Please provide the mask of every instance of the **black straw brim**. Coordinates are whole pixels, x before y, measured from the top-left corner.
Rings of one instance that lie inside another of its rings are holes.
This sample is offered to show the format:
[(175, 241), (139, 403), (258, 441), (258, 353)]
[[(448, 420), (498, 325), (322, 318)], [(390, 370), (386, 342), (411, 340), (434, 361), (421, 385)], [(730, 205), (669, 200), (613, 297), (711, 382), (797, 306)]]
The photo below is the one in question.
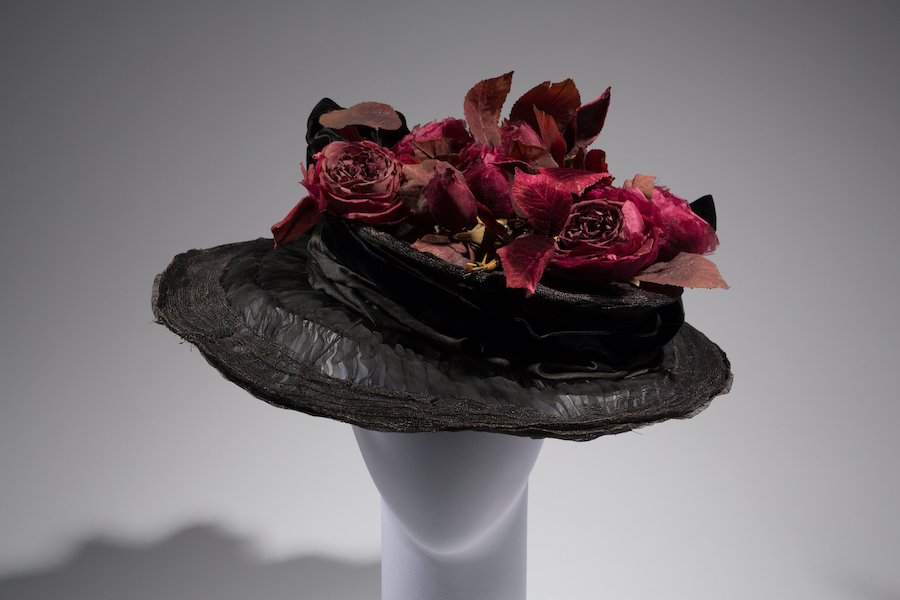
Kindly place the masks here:
[[(690, 418), (704, 409), (716, 396), (729, 392), (732, 379), (729, 362), (724, 351), (687, 323), (664, 349), (665, 359), (651, 370), (628, 378), (587, 383), (576, 389), (550, 383), (539, 392), (523, 389), (514, 403), (470, 395), (462, 385), (457, 392), (435, 394), (404, 390), (398, 386), (360, 385), (351, 378), (331, 376), (278, 337), (255, 329), (230, 304), (220, 281), (223, 273), (235, 257), (248, 252), (264, 254), (272, 249), (272, 240), (263, 239), (179, 254), (154, 283), (152, 306), (156, 320), (199, 349), (208, 362), (225, 377), (258, 398), (279, 407), (339, 420), (372, 430), (396, 432), (417, 432), (475, 430), (541, 438), (546, 437), (583, 441), (631, 430), (674, 418)], [(570, 393), (587, 387), (590, 393)], [(305, 315), (292, 315), (302, 322)], [(335, 301), (333, 310), (343, 310)], [(504, 382), (508, 389), (516, 383)]]

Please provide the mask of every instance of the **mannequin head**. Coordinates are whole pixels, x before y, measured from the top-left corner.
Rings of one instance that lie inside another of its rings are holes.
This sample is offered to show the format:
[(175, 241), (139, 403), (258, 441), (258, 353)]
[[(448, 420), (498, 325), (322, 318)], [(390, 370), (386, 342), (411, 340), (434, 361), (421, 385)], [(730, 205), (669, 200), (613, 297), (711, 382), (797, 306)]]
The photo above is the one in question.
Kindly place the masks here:
[(462, 551), (486, 536), (523, 491), (544, 440), (481, 432), (395, 433), (376, 432), (354, 427), (354, 431), (368, 469), (384, 501), (416, 543), (429, 551), (442, 554)]

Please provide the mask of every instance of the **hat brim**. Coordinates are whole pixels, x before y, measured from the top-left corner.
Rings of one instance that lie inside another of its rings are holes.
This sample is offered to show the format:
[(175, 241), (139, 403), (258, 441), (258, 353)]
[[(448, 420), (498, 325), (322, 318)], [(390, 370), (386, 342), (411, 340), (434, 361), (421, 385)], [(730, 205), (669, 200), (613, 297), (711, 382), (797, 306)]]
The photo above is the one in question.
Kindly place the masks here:
[[(662, 351), (660, 360), (647, 370), (624, 377), (571, 383), (549, 381), (539, 386), (523, 387), (518, 381), (500, 376), (484, 377), (472, 369), (381, 342), (381, 335), (352, 315), (336, 301), (318, 294), (315, 304), (332, 316), (326, 320), (293, 308), (266, 290), (254, 290), (256, 276), (249, 272), (243, 279), (253, 298), (237, 308), (222, 284), (223, 273), (238, 259), (256, 269), (267, 268), (263, 259), (276, 251), (270, 238), (181, 253), (154, 282), (152, 308), (157, 321), (196, 347), (221, 374), (256, 397), (276, 406), (342, 421), (373, 430), (395, 432), (419, 432), (475, 430), (541, 438), (546, 437), (583, 441), (606, 435), (624, 432), (674, 418), (690, 418), (706, 408), (713, 398), (730, 390), (732, 377), (726, 353), (686, 322)], [(310, 286), (301, 280), (294, 286)]]

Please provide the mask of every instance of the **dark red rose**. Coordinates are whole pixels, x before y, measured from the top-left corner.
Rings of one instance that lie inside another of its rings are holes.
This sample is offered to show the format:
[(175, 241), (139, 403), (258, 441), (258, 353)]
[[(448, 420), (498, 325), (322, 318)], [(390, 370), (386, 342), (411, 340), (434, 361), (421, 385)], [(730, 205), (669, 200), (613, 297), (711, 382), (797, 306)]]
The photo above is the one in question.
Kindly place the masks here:
[(467, 229), (474, 225), (477, 214), (477, 201), (467, 185), (463, 173), (448, 165), (435, 170), (434, 175), (424, 190), (424, 195), (427, 200), (429, 212), (434, 220), (441, 226), (451, 230), (462, 230)]
[(506, 172), (495, 164), (480, 161), (469, 166), (464, 172), (466, 182), (476, 199), (496, 218), (507, 218), (514, 216), (514, 209), (510, 182)]
[(302, 183), (321, 210), (326, 210), (332, 214), (372, 225), (383, 225), (397, 223), (409, 215), (408, 209), (398, 195), (402, 176), (402, 167), (391, 151), (370, 141), (348, 142), (335, 141), (329, 144), (316, 157), (317, 161), (306, 173)]
[(627, 280), (640, 270), (657, 260), (663, 232), (658, 225), (659, 211), (635, 188), (617, 188), (608, 187), (589, 191), (581, 200), (574, 203), (557, 241), (554, 255), (547, 271), (566, 278), (604, 281)]

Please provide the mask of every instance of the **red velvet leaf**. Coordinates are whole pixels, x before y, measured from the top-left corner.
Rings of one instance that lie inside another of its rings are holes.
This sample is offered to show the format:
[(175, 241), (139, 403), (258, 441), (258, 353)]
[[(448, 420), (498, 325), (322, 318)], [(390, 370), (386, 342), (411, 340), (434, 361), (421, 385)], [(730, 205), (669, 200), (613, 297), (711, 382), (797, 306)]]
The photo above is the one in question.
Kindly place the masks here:
[(501, 134), (499, 128), (499, 122), (501, 110), (510, 89), (513, 71), (499, 77), (481, 81), (477, 84), (467, 93), (464, 103), (464, 115), (470, 132), (479, 142), (492, 148), (501, 143)]
[(586, 189), (599, 182), (605, 177), (609, 177), (609, 173), (599, 173), (576, 169), (568, 168), (552, 168), (550, 169), (542, 169), (541, 174), (551, 178), (559, 185), (563, 186), (573, 194), (578, 195), (582, 194)]
[(498, 250), (502, 263), (508, 288), (522, 288), (526, 290), (526, 295), (531, 297), (553, 255), (554, 247), (554, 242), (552, 238), (537, 234), (532, 234), (519, 237)]
[[(586, 160), (585, 150), (582, 148), (575, 148), (574, 153), (570, 153), (567, 157), (566, 163), (569, 168), (575, 169), (586, 170)], [(573, 140), (574, 138), (574, 132), (571, 130), (566, 133), (567, 145), (570, 134)]]
[(545, 148), (552, 156), (557, 166), (564, 165), (566, 150), (566, 143), (558, 128), (554, 119), (551, 115), (546, 114), (538, 108), (534, 106), (534, 113), (542, 140)]
[(399, 129), (402, 125), (402, 121), (393, 108), (386, 104), (374, 102), (363, 102), (346, 109), (335, 110), (321, 115), (318, 120), (322, 126), (340, 130), (349, 125), (361, 125), (378, 129), (393, 130)]
[(527, 163), (521, 160), (506, 160), (495, 163), (495, 165), (504, 170), (509, 176), (510, 181), (511, 181), (517, 169), (530, 174), (535, 175), (539, 173), (539, 169), (533, 167)]
[(728, 286), (721, 276), (715, 264), (701, 255), (681, 252), (668, 262), (660, 262), (649, 266), (634, 276), (636, 280), (659, 284), (690, 288), (719, 288), (728, 289)]
[[(606, 155), (605, 151), (597, 149), (593, 149), (586, 153), (584, 164), (584, 169), (589, 171), (608, 174), (609, 170), (608, 164), (606, 162)], [(610, 184), (612, 180), (610, 176)]]
[(568, 217), (572, 202), (572, 193), (567, 186), (559, 184), (556, 179), (546, 174), (544, 170), (536, 176), (517, 170), (513, 181), (512, 192), (516, 205), (524, 217), (528, 219), (537, 233), (549, 236), (555, 236), (560, 233)]
[(603, 127), (610, 103), (610, 96), (611, 88), (607, 88), (603, 95), (596, 100), (579, 108), (576, 112), (575, 117), (574, 143), (576, 147), (585, 148), (588, 146), (597, 138)]
[(526, 163), (535, 168), (553, 168), (559, 165), (553, 158), (548, 150), (541, 146), (533, 146), (523, 143), (516, 139), (509, 147), (507, 159), (512, 160), (518, 160)]
[(311, 197), (307, 196), (300, 201), (289, 213), (283, 220), (271, 227), (274, 238), (276, 248), (300, 236), (317, 223), (321, 216), (321, 211), (318, 205)]
[(510, 121), (524, 121), (537, 131), (538, 125), (534, 112), (534, 108), (554, 118), (560, 133), (564, 132), (568, 127), (581, 103), (580, 95), (572, 79), (568, 79), (562, 82), (552, 84), (548, 81), (534, 87), (517, 100), (511, 111)]

